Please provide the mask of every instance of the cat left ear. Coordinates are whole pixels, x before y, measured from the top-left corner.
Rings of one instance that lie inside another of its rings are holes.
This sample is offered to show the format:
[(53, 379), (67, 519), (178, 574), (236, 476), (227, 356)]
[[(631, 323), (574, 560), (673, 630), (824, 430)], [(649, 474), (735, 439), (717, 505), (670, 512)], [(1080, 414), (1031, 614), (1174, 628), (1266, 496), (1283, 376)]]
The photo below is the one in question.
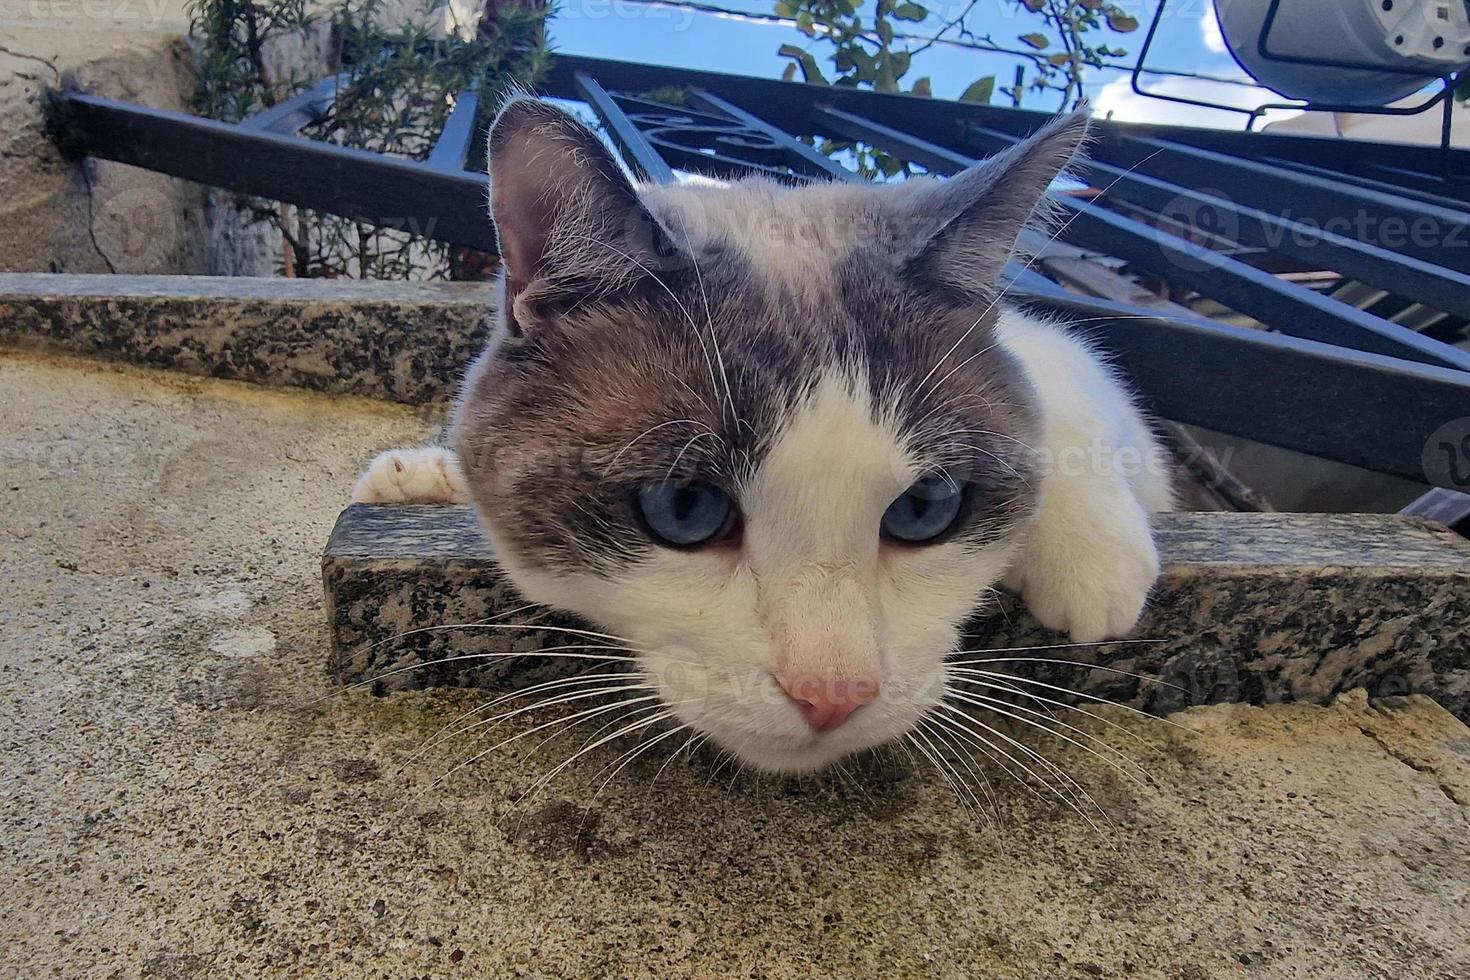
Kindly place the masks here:
[(1045, 195), (1050, 184), (1067, 168), (1088, 141), (1089, 115), (1084, 108), (1054, 120), (1027, 139), (918, 193), (911, 204), (919, 233), (917, 250), (908, 257), (908, 268), (938, 283), (969, 293), (991, 293), (1004, 265), (1014, 251), (1019, 234), (1033, 221), (1043, 220), (1048, 208)]
[(511, 332), (518, 334), (587, 296), (605, 293), (629, 285), (669, 262), (672, 252), (665, 231), (643, 206), (635, 189), (599, 138), (571, 115), (543, 101), (516, 96), (500, 110), (489, 136), (489, 168), (491, 205), (505, 277), (505, 317)]

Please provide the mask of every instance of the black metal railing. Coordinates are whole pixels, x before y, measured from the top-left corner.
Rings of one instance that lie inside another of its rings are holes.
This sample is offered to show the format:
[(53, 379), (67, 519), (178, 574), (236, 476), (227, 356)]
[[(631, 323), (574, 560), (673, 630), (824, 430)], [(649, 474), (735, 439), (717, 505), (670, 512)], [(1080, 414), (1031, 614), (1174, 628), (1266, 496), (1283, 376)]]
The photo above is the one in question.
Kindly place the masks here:
[[(1470, 199), (1465, 186), (1443, 179), (1440, 148), (1101, 122), (1091, 159), (1077, 171), (1088, 192), (1056, 195), (1065, 217), (1061, 240), (1092, 256), (1113, 257), (1176, 294), (1204, 296), (1260, 326), (1244, 327), (1132, 300), (1103, 288), (1081, 296), (1028, 266), (1009, 269), (1009, 295), (1018, 304), (1086, 321), (1086, 330), (1121, 364), (1161, 416), (1461, 492), (1456, 473), (1424, 464), (1434, 436), (1461, 421), (1470, 440), (1470, 352), (1457, 345), (1470, 318)], [(951, 173), (1015, 142), (1047, 119), (1033, 112), (566, 55), (549, 72), (545, 94), (586, 103), (633, 174), (648, 182), (673, 182), (681, 170), (729, 178), (756, 173), (790, 181), (863, 179), (811, 145), (811, 136), (862, 142), (934, 173)], [(476, 116), (475, 92), (464, 93), (424, 163), (388, 157), (302, 138), (299, 131), (330, 108), (331, 81), (235, 126), (69, 92), (59, 97), (59, 136), (71, 150), (486, 251), (494, 250), (483, 175), (465, 172)], [(1369, 287), (1415, 315), (1386, 315), (1347, 300), (1353, 291), (1311, 288), (1293, 270)], [(682, 93), (679, 106), (654, 101), (645, 93), (673, 87)], [(1470, 162), (1467, 151), (1451, 150), (1458, 169)]]

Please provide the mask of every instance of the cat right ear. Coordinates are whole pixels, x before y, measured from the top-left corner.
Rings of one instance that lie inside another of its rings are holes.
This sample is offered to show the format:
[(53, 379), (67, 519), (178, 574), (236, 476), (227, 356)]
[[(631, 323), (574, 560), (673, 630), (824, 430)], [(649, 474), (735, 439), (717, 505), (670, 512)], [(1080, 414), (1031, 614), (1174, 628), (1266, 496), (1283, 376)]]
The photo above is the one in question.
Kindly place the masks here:
[(505, 315), (510, 331), (518, 335), (584, 296), (624, 288), (667, 264), (672, 251), (666, 232), (642, 205), (633, 186), (598, 137), (568, 113), (536, 99), (516, 96), (502, 108), (489, 133), (489, 168), (491, 205), (505, 277)]
[(1045, 226), (1050, 208), (1046, 195), (1049, 186), (1081, 152), (1088, 140), (1089, 116), (1085, 108), (1054, 119), (1031, 136), (1000, 153), (942, 181), (929, 184), (909, 200), (910, 213), (919, 232), (913, 242), (914, 250), (903, 257), (911, 271), (942, 285), (984, 297), (993, 292), (998, 275), (1015, 248), (1019, 233), (1032, 222)]

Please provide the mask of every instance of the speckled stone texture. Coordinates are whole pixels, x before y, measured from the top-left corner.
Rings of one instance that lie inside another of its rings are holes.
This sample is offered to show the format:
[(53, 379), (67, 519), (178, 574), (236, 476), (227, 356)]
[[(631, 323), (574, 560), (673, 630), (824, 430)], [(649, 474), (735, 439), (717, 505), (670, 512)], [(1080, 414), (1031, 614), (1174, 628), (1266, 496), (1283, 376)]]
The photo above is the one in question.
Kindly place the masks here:
[[(1013, 596), (973, 620), (964, 648), (1055, 647), (1032, 654), (1146, 674), (1166, 683), (1146, 684), (1110, 671), (1017, 662), (1005, 668), (1050, 683), (1153, 710), (1223, 702), (1329, 701), (1340, 692), (1363, 687), (1376, 696), (1428, 693), (1463, 718), (1470, 714), (1470, 543), (1436, 524), (1392, 515), (1169, 514), (1160, 518), (1159, 541), (1167, 568), (1134, 641), (1078, 648), (1036, 623)], [(513, 675), (503, 661), (478, 655), (527, 651), (568, 641), (534, 626), (567, 622), (513, 612), (524, 604), (500, 575), (469, 508), (353, 505), (341, 514), (322, 558), (332, 640), (331, 669), (344, 682), (372, 681), (379, 690), (444, 684), (495, 686), (518, 682), (529, 667), (518, 657)], [(512, 628), (426, 628), (494, 621)], [(534, 676), (563, 669), (550, 660), (530, 665)], [(434, 666), (382, 675), (415, 663), (460, 657)]]
[(353, 394), (415, 404), (447, 401), (487, 338), (493, 289), (480, 283), (414, 283), (165, 276), (99, 276), (0, 274), (0, 345), (65, 350), (214, 377)]

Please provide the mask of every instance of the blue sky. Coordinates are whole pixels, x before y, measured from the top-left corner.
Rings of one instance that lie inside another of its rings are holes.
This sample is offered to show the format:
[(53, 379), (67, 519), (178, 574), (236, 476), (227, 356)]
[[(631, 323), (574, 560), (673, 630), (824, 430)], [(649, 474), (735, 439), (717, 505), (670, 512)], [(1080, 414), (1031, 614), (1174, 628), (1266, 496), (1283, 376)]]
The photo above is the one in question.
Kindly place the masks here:
[[(787, 62), (775, 53), (780, 44), (797, 44), (810, 49), (824, 63), (826, 45), (811, 41), (789, 26), (753, 23), (716, 15), (609, 0), (561, 0), (550, 31), (554, 46), (564, 52), (704, 69), (777, 77)], [(1149, 66), (1244, 79), (1243, 74), (1225, 48), (1214, 17), (1212, 0), (1172, 0), (1149, 60)], [(1127, 72), (1093, 70), (1088, 89), (1097, 111), (1120, 118), (1240, 127), (1244, 118), (1238, 114), (1210, 112), (1137, 96), (1130, 89)], [(1007, 56), (935, 46), (917, 58), (908, 79), (930, 75), (936, 97), (955, 98), (975, 78), (995, 73), (1003, 85), (1012, 79), (1018, 60)], [(1036, 29), (1039, 19), (1019, 9), (1014, 0), (979, 0), (967, 22), (977, 35), (989, 32), (995, 43), (1018, 48), (1017, 35)], [(1148, 87), (1243, 105), (1255, 105), (1271, 94), (1252, 87), (1188, 79), (1152, 78)], [(1108, 44), (1128, 49), (1128, 56), (1117, 60), (1132, 65), (1155, 6), (1154, 0), (1125, 0), (1120, 4), (1141, 21), (1140, 31), (1125, 35), (1108, 33)], [(937, 0), (926, 5), (933, 11), (929, 22), (902, 26), (916, 33), (932, 33), (969, 0)], [(709, 0), (735, 10), (770, 13), (774, 4), (765, 0)], [(1055, 98), (1031, 96), (1023, 106), (1047, 110), (1056, 108)]]

